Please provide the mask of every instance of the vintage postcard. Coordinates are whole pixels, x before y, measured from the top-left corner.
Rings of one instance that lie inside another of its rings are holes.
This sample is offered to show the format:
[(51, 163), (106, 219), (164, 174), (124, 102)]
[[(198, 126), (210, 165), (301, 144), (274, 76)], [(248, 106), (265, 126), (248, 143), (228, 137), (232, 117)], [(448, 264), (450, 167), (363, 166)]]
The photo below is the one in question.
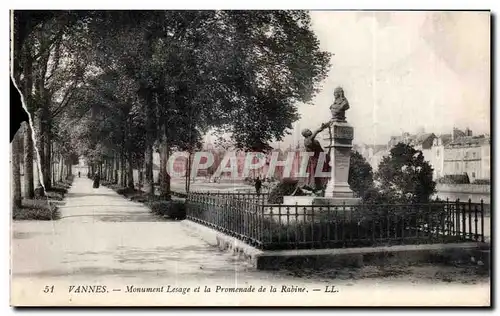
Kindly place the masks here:
[(11, 17), (11, 180), (11, 266), (10, 303), (16, 306), (490, 306), (491, 168), (490, 100), (491, 90), (491, 12), (487, 11), (155, 10), (12, 10)]

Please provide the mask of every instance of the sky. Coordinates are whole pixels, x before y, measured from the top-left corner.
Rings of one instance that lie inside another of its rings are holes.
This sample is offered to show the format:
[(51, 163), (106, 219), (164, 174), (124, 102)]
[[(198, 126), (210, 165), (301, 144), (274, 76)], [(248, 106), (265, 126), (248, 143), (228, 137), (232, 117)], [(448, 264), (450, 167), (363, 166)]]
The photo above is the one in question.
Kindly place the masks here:
[(422, 130), (438, 134), (451, 132), (453, 127), (464, 129), (468, 127), (476, 134), (489, 133), (490, 119), (490, 16), (488, 12), (422, 12), (311, 11), (312, 28), (319, 40), (321, 48), (334, 54), (328, 76), (322, 83), (322, 91), (313, 99), (313, 104), (298, 104), (301, 119), (294, 124), (294, 130), (279, 147), (303, 141), (299, 131), (305, 128), (316, 129), (330, 117), (329, 107), (333, 100), (334, 87), (342, 86), (351, 108), (346, 112), (347, 121), (354, 127), (354, 143), (386, 144), (391, 135), (400, 135), (403, 131), (413, 133)]

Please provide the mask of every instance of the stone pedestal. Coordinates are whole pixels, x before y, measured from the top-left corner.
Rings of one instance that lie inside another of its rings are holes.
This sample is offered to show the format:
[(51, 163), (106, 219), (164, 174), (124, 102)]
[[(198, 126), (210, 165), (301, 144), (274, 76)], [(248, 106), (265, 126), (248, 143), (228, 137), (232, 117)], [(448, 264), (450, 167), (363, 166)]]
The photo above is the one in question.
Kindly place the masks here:
[[(356, 198), (334, 197), (297, 196), (296, 196), (284, 196), (282, 214), (290, 214), (289, 220), (288, 218), (286, 223), (321, 222), (330, 222), (333, 220), (341, 219), (345, 221), (352, 219), (347, 215), (342, 212), (351, 212), (355, 208), (352, 206), (359, 204), (360, 199)], [(276, 214), (279, 212), (279, 206), (273, 207), (274, 220), (278, 221)], [(269, 214), (268, 210), (265, 214)]]
[(350, 154), (352, 147), (352, 142), (354, 134), (354, 129), (346, 122), (333, 122), (330, 128), (331, 132), (328, 129), (323, 135), (323, 142), (326, 143), (325, 150), (330, 152), (331, 177), (327, 185), (325, 192), (325, 198), (331, 199), (331, 204), (340, 204), (336, 202), (344, 203), (350, 205), (359, 203), (359, 198), (354, 198), (354, 194), (349, 185), (348, 181), (350, 162)]

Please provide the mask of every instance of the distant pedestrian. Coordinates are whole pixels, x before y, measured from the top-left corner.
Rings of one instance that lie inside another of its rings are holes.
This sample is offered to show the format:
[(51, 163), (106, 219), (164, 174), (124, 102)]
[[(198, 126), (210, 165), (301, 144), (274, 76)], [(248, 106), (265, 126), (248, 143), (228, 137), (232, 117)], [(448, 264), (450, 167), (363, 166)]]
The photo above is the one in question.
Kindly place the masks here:
[(256, 177), (258, 178), (255, 181), (255, 187), (257, 195), (260, 195), (262, 184), (262, 180), (261, 182), (260, 177)]
[(96, 172), (94, 176), (93, 188), (99, 188), (100, 182), (100, 177), (99, 173)]
[(81, 172), (79, 170), (78, 175), (79, 179), (80, 178)]

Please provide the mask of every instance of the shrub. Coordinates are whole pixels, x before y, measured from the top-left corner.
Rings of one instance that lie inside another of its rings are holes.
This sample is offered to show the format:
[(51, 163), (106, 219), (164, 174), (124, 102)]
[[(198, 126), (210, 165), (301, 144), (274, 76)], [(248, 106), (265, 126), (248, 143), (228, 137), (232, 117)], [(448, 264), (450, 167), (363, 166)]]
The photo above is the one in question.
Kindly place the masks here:
[(349, 172), (348, 181), (350, 188), (354, 191), (356, 195), (360, 197), (364, 197), (365, 193), (369, 191), (374, 186), (373, 175), (372, 167), (370, 165), (362, 155), (356, 151), (351, 151)]
[(422, 151), (416, 150), (413, 146), (402, 143), (399, 143), (391, 149), (389, 157), (384, 157), (379, 166), (376, 175), (376, 179), (380, 184), (381, 190), (385, 191), (401, 200), (405, 200), (410, 203), (418, 203), (427, 202), (434, 192), (436, 184), (433, 180), (433, 170), (430, 164), (424, 158)]
[(437, 182), (443, 184), (469, 184), (470, 182), (470, 180), (467, 174), (456, 174), (452, 175), (446, 175), (441, 178), (438, 179)]
[(285, 178), (276, 186), (272, 189), (269, 195), (268, 199), (268, 203), (275, 204), (279, 204), (283, 203), (283, 197), (289, 195), (295, 194), (296, 195), (305, 195), (298, 187), (298, 180), (289, 178)]
[(14, 210), (12, 215), (14, 220), (55, 220), (60, 218), (60, 214), (57, 208), (53, 203), (49, 204), (47, 199), (40, 199), (36, 200), (26, 199), (22, 199), (22, 207)]
[(176, 197), (183, 198), (187, 198), (188, 195), (185, 193), (173, 191), (171, 191), (171, 195)]
[(401, 202), (397, 197), (393, 195), (389, 192), (380, 191), (375, 188), (371, 188), (366, 191), (362, 198), (362, 200), (363, 204), (374, 205), (380, 205), (393, 204)]
[(67, 185), (71, 186), (72, 183), (74, 179), (74, 175), (70, 175), (66, 177), (67, 178), (63, 180), (63, 183), (67, 184)]
[(488, 185), (492, 184), (491, 183), (490, 179), (478, 179), (474, 181), (473, 184)]
[(137, 192), (138, 191), (132, 188), (126, 187), (120, 187), (115, 190), (118, 194), (125, 195), (129, 195)]
[(110, 186), (114, 183), (112, 181), (102, 180), (104, 181), (100, 181), (100, 185), (105, 186)]
[(167, 216), (170, 218), (178, 220), (186, 218), (186, 209), (184, 201), (175, 201), (177, 200), (167, 201), (163, 200), (161, 201), (153, 201), (146, 203), (153, 213), (163, 216)]

